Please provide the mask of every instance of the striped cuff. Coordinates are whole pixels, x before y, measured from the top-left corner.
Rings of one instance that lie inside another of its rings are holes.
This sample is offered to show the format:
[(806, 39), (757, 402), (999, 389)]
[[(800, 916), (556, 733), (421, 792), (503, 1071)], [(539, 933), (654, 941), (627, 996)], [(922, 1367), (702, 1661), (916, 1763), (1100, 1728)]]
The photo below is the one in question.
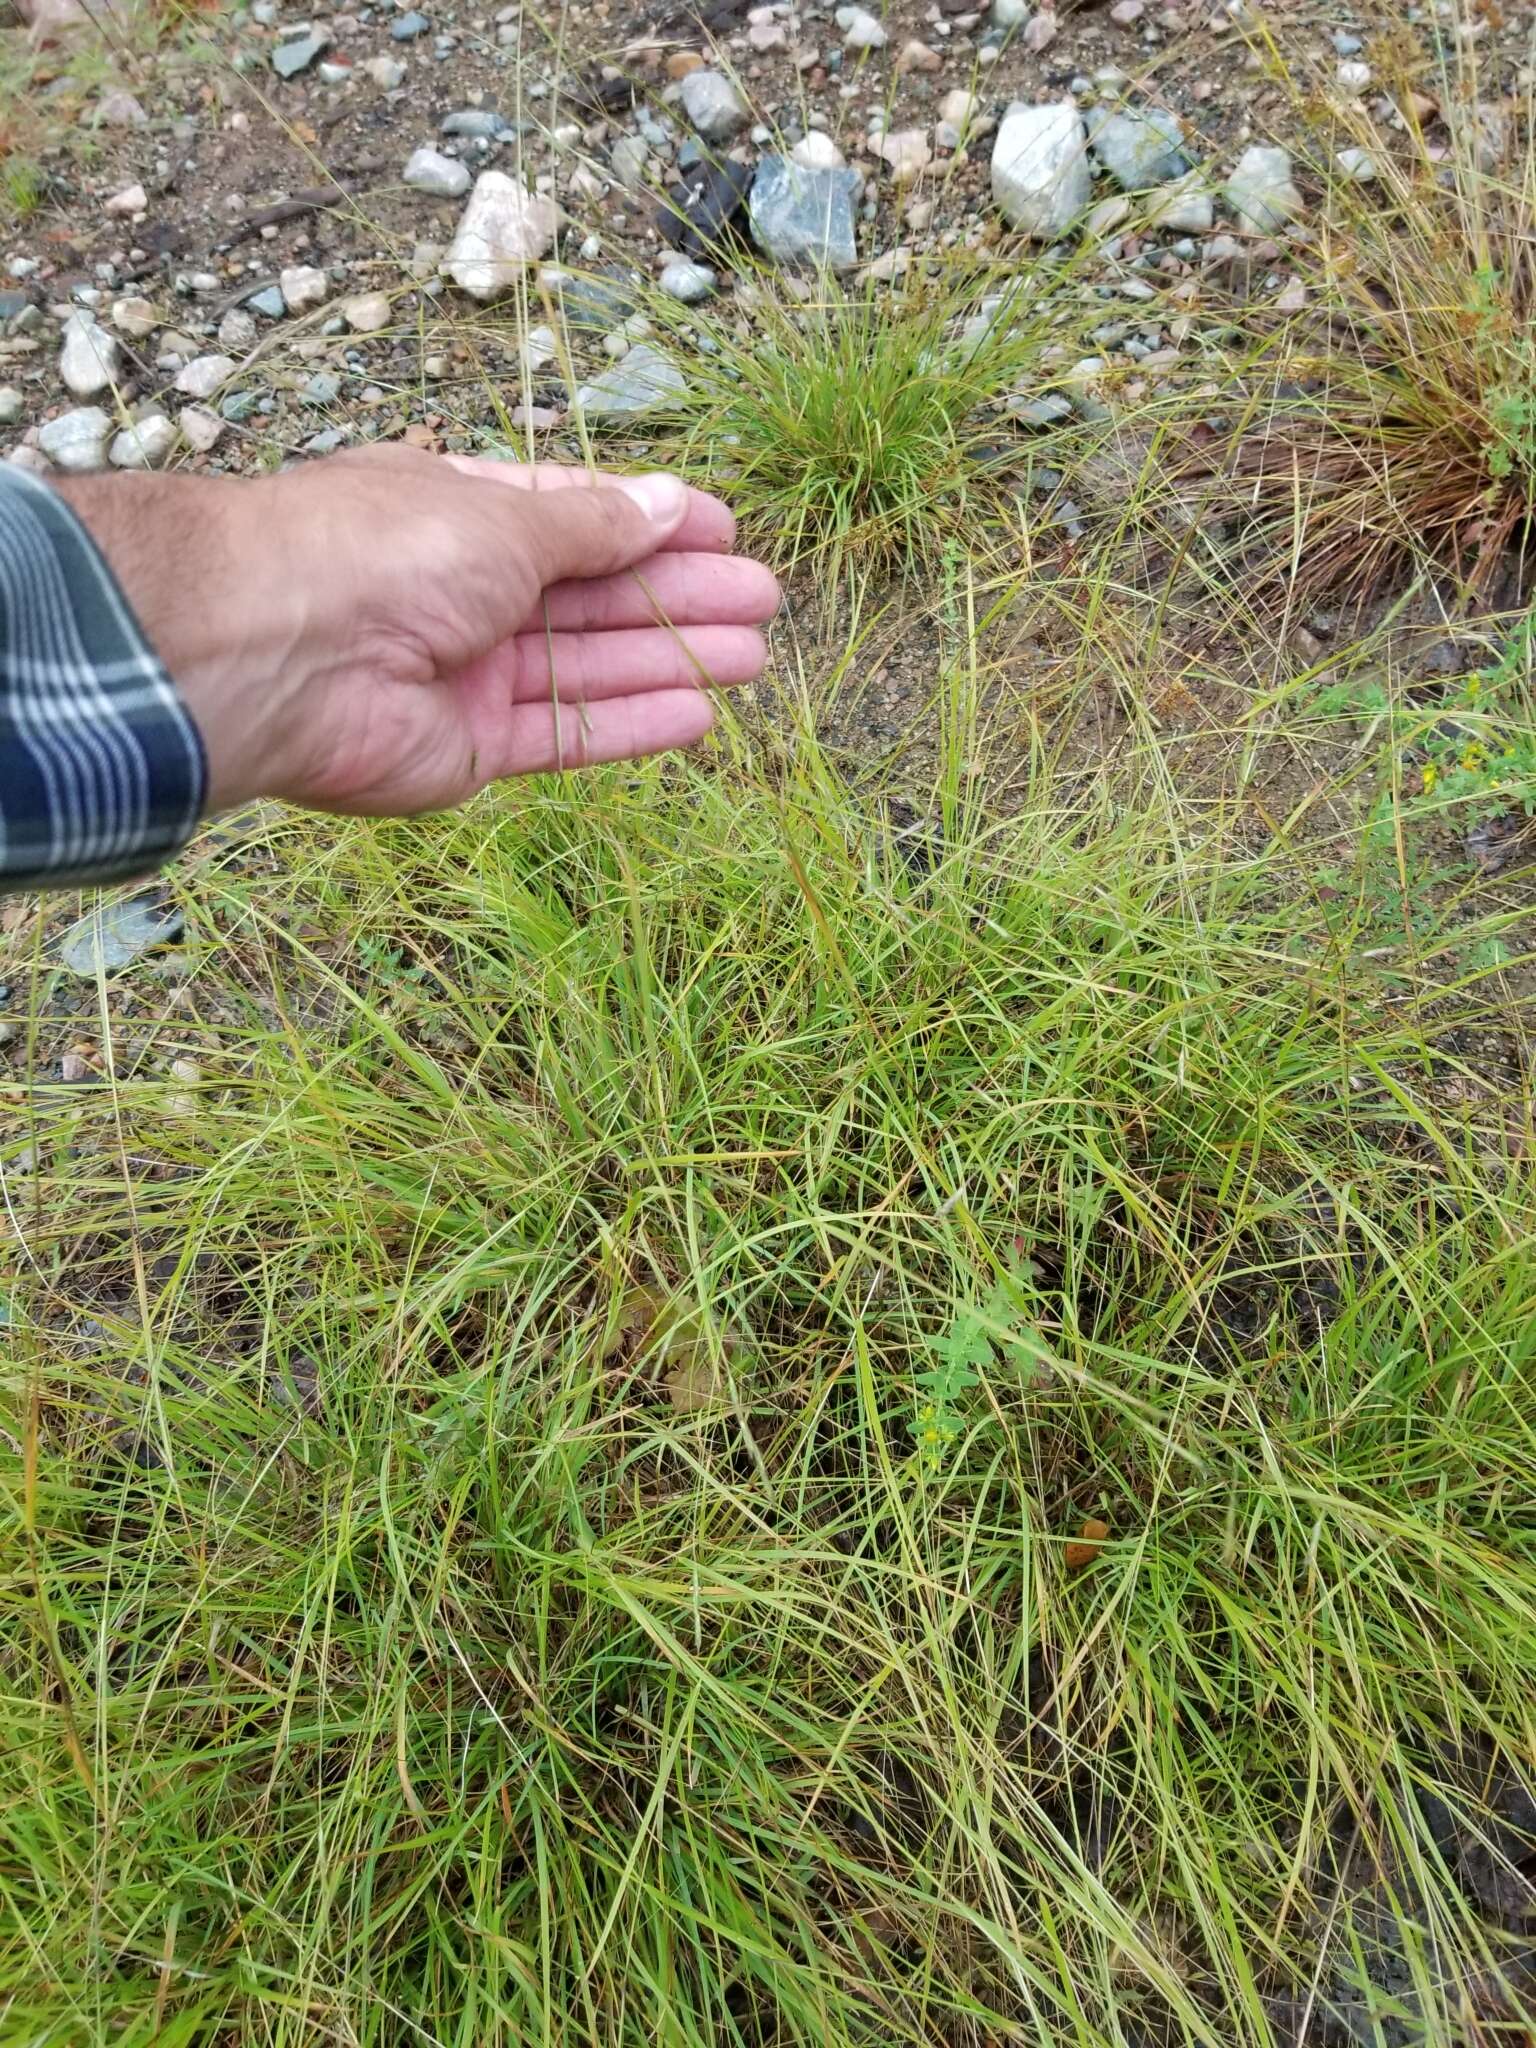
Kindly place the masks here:
[(158, 866), (185, 845), (198, 823), (208, 785), (201, 735), (100, 552), (72, 510), (41, 481), (0, 462), (0, 889), (73, 886), (125, 880)]

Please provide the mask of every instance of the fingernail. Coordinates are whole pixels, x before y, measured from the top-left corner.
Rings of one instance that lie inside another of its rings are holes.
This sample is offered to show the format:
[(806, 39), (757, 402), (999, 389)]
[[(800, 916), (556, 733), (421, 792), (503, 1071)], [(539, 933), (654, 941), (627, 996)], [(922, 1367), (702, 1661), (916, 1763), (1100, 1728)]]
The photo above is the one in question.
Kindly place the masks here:
[(673, 524), (681, 517), (686, 501), (686, 487), (677, 477), (663, 473), (653, 473), (637, 477), (623, 477), (616, 479), (617, 487), (637, 503), (651, 520), (659, 524)]

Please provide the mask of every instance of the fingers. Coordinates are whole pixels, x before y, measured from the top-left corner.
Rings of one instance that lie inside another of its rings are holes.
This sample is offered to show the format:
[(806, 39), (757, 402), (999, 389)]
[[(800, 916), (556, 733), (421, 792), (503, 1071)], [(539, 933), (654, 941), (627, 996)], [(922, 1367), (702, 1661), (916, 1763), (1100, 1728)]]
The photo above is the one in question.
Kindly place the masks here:
[[(550, 463), (521, 464), (464, 456), (434, 458), (468, 476), (519, 491), (543, 492), (579, 488), (613, 488), (618, 480), (611, 475), (597, 474), (576, 466)], [(720, 499), (687, 486), (687, 507), (681, 523), (666, 545), (691, 552), (728, 553), (735, 541), (735, 519)]]
[(566, 703), (596, 703), (625, 694), (741, 685), (761, 675), (767, 657), (763, 635), (746, 626), (709, 625), (670, 632), (655, 627), (597, 634), (526, 634), (485, 659), (487, 668), (496, 668), (499, 681), (508, 662), (513, 703), (549, 700), (553, 694)]
[(516, 705), (512, 712), (504, 775), (542, 773), (641, 756), (694, 743), (709, 731), (714, 718), (709, 698), (696, 688), (658, 690), (648, 694), (624, 696), (579, 707), (560, 707), (548, 701)]
[(775, 577), (760, 563), (713, 553), (688, 553), (673, 547), (614, 577), (574, 580), (549, 589), (537, 616), (527, 621), (524, 630), (536, 633), (546, 625), (555, 632), (605, 632), (660, 623), (680, 627), (704, 624), (751, 625), (766, 623), (776, 612), (781, 594)]

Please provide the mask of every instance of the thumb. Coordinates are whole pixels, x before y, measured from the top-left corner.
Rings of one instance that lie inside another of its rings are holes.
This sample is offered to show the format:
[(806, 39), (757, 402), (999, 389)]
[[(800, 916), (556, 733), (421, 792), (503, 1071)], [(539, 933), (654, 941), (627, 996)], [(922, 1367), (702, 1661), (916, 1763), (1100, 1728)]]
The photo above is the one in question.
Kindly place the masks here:
[(592, 485), (523, 494), (527, 540), (543, 587), (570, 579), (609, 575), (634, 565), (661, 549), (679, 528), (688, 509), (688, 492), (678, 477), (658, 473), (630, 478), (606, 478)]

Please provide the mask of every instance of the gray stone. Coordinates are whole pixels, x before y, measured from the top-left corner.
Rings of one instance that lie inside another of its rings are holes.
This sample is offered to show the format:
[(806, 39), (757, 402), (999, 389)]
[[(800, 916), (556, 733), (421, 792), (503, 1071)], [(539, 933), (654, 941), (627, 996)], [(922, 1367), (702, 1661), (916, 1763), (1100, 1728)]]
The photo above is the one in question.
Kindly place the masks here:
[(179, 417), (179, 426), (190, 447), (198, 453), (208, 453), (217, 445), (224, 432), (224, 423), (214, 414), (195, 404), (184, 407)]
[(620, 136), (612, 145), (609, 154), (610, 165), (617, 183), (629, 190), (639, 190), (645, 186), (645, 173), (650, 160), (649, 146), (641, 136)]
[(1049, 392), (1035, 396), (1010, 398), (1007, 402), (1007, 411), (1024, 426), (1039, 429), (1047, 429), (1071, 417), (1073, 413), (1072, 403), (1063, 393)]
[(485, 171), (475, 182), (448, 253), (445, 266), (456, 284), (472, 296), (487, 301), (510, 287), (527, 264), (541, 260), (554, 242), (559, 222), (558, 210), (551, 199), (530, 194), (520, 182), (499, 171)]
[(1174, 115), (1155, 109), (1095, 116), (1089, 124), (1090, 145), (1097, 160), (1113, 176), (1124, 191), (1137, 191), (1164, 184), (1183, 175), (1192, 167), (1184, 150), (1181, 124)]
[(126, 90), (119, 88), (103, 93), (97, 103), (92, 118), (94, 126), (141, 128), (148, 125), (148, 115), (135, 97)]
[(844, 42), (846, 47), (857, 50), (872, 50), (884, 47), (888, 39), (886, 31), (878, 19), (864, 7), (846, 6), (837, 9), (835, 18), (838, 26), (844, 31)]
[(0, 387), (0, 426), (9, 426), (14, 424), (21, 418), (25, 404), (24, 394), (17, 387), (6, 385)]
[(1353, 182), (1362, 183), (1374, 182), (1378, 176), (1378, 169), (1374, 158), (1368, 150), (1357, 146), (1350, 146), (1339, 150), (1335, 157), (1335, 168), (1341, 176)]
[(435, 197), (453, 200), (463, 197), (471, 187), (471, 173), (461, 161), (424, 146), (414, 150), (402, 172), (403, 182), (409, 187)]
[(111, 388), (119, 373), (121, 350), (115, 338), (99, 325), (92, 313), (83, 309), (72, 314), (64, 325), (59, 370), (64, 383), (73, 395), (84, 398), (94, 397)]
[(271, 52), (271, 67), (278, 76), (286, 80), (300, 75), (314, 64), (329, 44), (329, 36), (322, 33), (313, 33), (302, 38), (278, 43)]
[(237, 371), (238, 365), (231, 357), (219, 354), (209, 354), (195, 358), (184, 366), (175, 378), (174, 389), (180, 394), (198, 400), (208, 399)]
[(219, 325), (217, 338), (226, 351), (247, 351), (255, 345), (258, 333), (256, 318), (244, 308), (232, 307), (224, 316)]
[(1150, 228), (1176, 234), (1208, 233), (1214, 224), (1214, 196), (1200, 171), (1191, 171), (1184, 176), (1158, 189), (1145, 205), (1145, 223)]
[(1262, 234), (1272, 234), (1301, 213), (1304, 204), (1291, 176), (1291, 160), (1288, 152), (1282, 147), (1256, 144), (1244, 150), (1224, 188), (1225, 195), (1240, 223)]
[(862, 194), (863, 179), (852, 169), (806, 169), (776, 155), (763, 158), (749, 193), (748, 205), (753, 237), (766, 256), (782, 265), (848, 270), (856, 266), (858, 260), (855, 233), (856, 210)]
[(152, 950), (172, 945), (183, 935), (184, 921), (181, 911), (151, 896), (102, 903), (68, 929), (60, 941), (59, 956), (64, 965), (76, 974), (93, 979), (99, 974), (118, 971)]
[(991, 161), (991, 183), (994, 200), (1006, 221), (1035, 240), (1054, 240), (1066, 232), (1089, 205), (1092, 187), (1085, 122), (1075, 104), (1064, 102), (1043, 106), (1012, 106), (998, 129)]
[(428, 17), (415, 9), (401, 15), (391, 24), (390, 35), (397, 42), (408, 42), (430, 32), (432, 24)]
[(682, 104), (690, 122), (706, 141), (721, 143), (730, 141), (748, 125), (750, 115), (729, 79), (717, 71), (702, 68), (687, 75), (681, 85)]
[(298, 265), (283, 269), (280, 275), (280, 288), (286, 311), (295, 314), (314, 309), (325, 303), (330, 294), (330, 284), (325, 272), (316, 266)]
[(43, 454), (59, 469), (72, 474), (86, 473), (101, 469), (105, 464), (113, 426), (110, 417), (99, 407), (73, 409), (44, 424), (38, 432), (37, 443)]
[(153, 413), (117, 433), (109, 448), (109, 461), (113, 467), (129, 470), (153, 470), (162, 467), (172, 453), (179, 437), (178, 426), (162, 413)]
[(334, 404), (339, 397), (341, 385), (340, 377), (335, 372), (317, 372), (308, 379), (299, 392), (300, 401), (308, 407), (324, 408)]
[(387, 292), (375, 291), (350, 297), (342, 303), (341, 312), (349, 328), (355, 333), (370, 334), (381, 332), (390, 325), (393, 317), (392, 304)]
[(266, 320), (279, 320), (285, 315), (286, 307), (280, 285), (270, 284), (254, 291), (243, 303)]
[(248, 391), (239, 391), (227, 395), (219, 401), (219, 413), (223, 420), (236, 425), (243, 424), (250, 420), (260, 408), (261, 402), (259, 393)]
[(406, 75), (406, 65), (401, 60), (385, 56), (378, 56), (365, 61), (360, 68), (381, 91), (390, 92), (400, 88)]
[(687, 381), (671, 360), (646, 342), (633, 346), (621, 361), (576, 392), (572, 410), (591, 418), (624, 417), (655, 410), (675, 409), (676, 402), (687, 396)]
[(684, 304), (699, 303), (714, 294), (717, 282), (716, 273), (709, 266), (684, 260), (673, 260), (665, 266), (659, 275), (659, 288), (666, 295)]
[(473, 140), (500, 141), (511, 138), (517, 131), (497, 109), (467, 108), (450, 112), (439, 122), (439, 132), (447, 136)]

